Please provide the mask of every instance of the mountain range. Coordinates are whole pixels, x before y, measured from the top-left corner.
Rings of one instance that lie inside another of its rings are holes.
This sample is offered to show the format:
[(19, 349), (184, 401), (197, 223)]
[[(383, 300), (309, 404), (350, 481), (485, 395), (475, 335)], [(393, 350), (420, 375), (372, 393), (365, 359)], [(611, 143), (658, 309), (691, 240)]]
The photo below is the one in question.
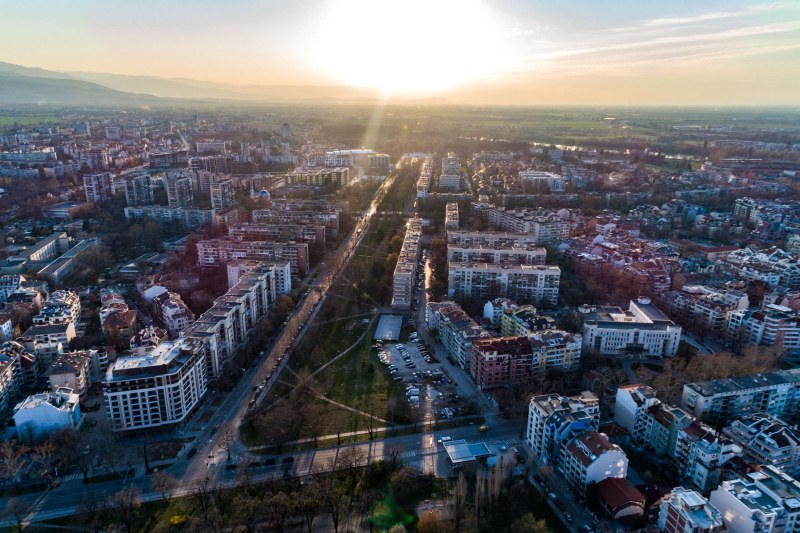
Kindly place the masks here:
[(230, 103), (307, 102), (311, 100), (372, 101), (379, 97), (375, 90), (344, 86), (282, 85), (246, 85), (240, 86), (183, 78), (166, 78), (153, 76), (84, 72), (61, 72), (0, 62), (0, 105), (105, 106), (168, 106), (190, 100), (200, 103)]

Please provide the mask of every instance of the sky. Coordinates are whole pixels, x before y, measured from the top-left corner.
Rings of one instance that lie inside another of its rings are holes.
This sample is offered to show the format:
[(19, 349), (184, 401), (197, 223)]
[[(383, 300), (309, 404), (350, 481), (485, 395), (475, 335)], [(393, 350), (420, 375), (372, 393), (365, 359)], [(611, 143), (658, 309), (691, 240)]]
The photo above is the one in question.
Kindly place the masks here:
[(547, 0), (139, 0), (132, 2), (101, 0), (24, 0), (5, 0), (3, 10), (5, 43), (0, 61), (54, 70), (104, 72), (190, 78), (234, 85), (343, 85), (372, 88), (387, 96), (418, 97), (440, 96), (458, 102), (509, 104), (730, 105), (800, 105), (800, 1), (682, 0)]

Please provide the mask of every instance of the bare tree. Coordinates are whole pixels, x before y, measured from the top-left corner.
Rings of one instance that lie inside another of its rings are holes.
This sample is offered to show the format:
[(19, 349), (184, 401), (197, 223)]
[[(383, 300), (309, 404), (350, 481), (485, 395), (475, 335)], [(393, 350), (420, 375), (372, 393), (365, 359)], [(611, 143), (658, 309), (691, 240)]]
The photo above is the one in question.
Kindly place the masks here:
[(191, 490), (192, 499), (202, 514), (204, 520), (207, 518), (209, 510), (212, 504), (212, 498), (211, 496), (212, 486), (210, 478), (206, 477), (202, 479), (194, 481), (191, 486), (192, 492)]
[(0, 471), (7, 477), (11, 477), (18, 493), (19, 491), (19, 478), (25, 466), (26, 462), (25, 456), (28, 450), (26, 446), (14, 440), (15, 441), (6, 441), (0, 444)]
[(28, 502), (20, 498), (12, 498), (7, 501), (6, 508), (6, 513), (15, 523), (18, 533), (22, 533), (25, 527), (24, 522), (31, 508), (31, 504)]
[(401, 463), (399, 458), (402, 451), (402, 447), (392, 444), (387, 449), (387, 453), (389, 457), (390, 465), (395, 468)]
[(343, 518), (346, 514), (347, 495), (342, 485), (338, 481), (334, 475), (329, 475), (324, 477), (320, 485), (320, 502), (325, 510), (330, 515), (334, 528), (334, 532), (338, 533)]
[(258, 526), (262, 520), (262, 503), (257, 499), (245, 493), (237, 496), (234, 501), (233, 506), (239, 523), (243, 528), (246, 533), (256, 533)]
[(152, 473), (151, 479), (151, 483), (154, 490), (159, 493), (164, 501), (168, 504), (176, 488), (179, 486), (180, 482), (173, 476), (167, 472), (163, 471)]
[(468, 488), (466, 479), (463, 470), (459, 472), (459, 475), (453, 492), (452, 503), (452, 512), (454, 531), (456, 533), (460, 533), (463, 521), (467, 511)]
[(226, 450), (227, 454), (227, 460), (230, 462), (232, 458), (231, 451), (236, 440), (236, 430), (231, 423), (227, 423), (221, 428), (219, 440), (219, 443), (222, 448)]
[(314, 521), (321, 511), (322, 507), (320, 495), (320, 489), (319, 484), (315, 481), (305, 485), (298, 501), (297, 510), (303, 517), (307, 527), (308, 533), (312, 533)]
[(55, 443), (51, 438), (38, 444), (34, 445), (30, 452), (31, 459), (39, 465), (47, 479), (52, 482), (53, 470), (58, 458), (58, 451)]
[(107, 499), (86, 495), (86, 493), (77, 506), (77, 512), (83, 516), (86, 521), (85, 525), (91, 529), (95, 533), (99, 533), (105, 528), (108, 517), (107, 507), (108, 507)]
[(283, 533), (287, 519), (294, 513), (295, 507), (293, 500), (288, 497), (283, 491), (275, 493), (267, 493), (264, 502), (268, 521), (271, 527), (279, 533)]
[(134, 486), (128, 486), (115, 494), (113, 499), (115, 515), (120, 519), (127, 533), (132, 533), (133, 529), (133, 523), (137, 516), (139, 507), (141, 506), (141, 501), (139, 489)]

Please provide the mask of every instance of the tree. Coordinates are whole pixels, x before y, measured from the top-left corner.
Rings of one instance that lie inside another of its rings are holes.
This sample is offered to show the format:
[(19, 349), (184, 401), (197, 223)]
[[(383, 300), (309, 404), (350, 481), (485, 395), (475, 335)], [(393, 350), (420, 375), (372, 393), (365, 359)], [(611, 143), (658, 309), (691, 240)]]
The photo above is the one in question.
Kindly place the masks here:
[(194, 481), (191, 486), (191, 493), (192, 499), (201, 513), (204, 520), (208, 517), (208, 513), (212, 503), (211, 496), (211, 481), (209, 477), (206, 477), (202, 479)]
[(238, 521), (244, 529), (245, 533), (256, 533), (258, 526), (262, 519), (262, 505), (259, 500), (245, 493), (237, 496), (234, 500), (233, 504)]
[(52, 481), (53, 470), (58, 458), (58, 451), (55, 442), (51, 439), (49, 439), (33, 446), (30, 453), (31, 459), (41, 467), (41, 470), (48, 479), (48, 480)]
[(31, 508), (31, 504), (25, 500), (18, 498), (11, 498), (7, 501), (6, 508), (6, 512), (8, 516), (12, 518), (17, 528), (18, 533), (22, 533), (24, 529), (24, 522)]
[(222, 448), (226, 450), (227, 456), (227, 460), (230, 462), (232, 458), (231, 451), (236, 440), (236, 431), (234, 427), (229, 422), (223, 425), (220, 431), (219, 443)]
[(180, 483), (177, 478), (176, 478), (167, 472), (163, 471), (157, 471), (151, 477), (151, 484), (154, 490), (159, 493), (164, 501), (168, 504), (173, 493)]
[(548, 533), (552, 531), (547, 525), (546, 520), (537, 518), (531, 513), (527, 513), (513, 522), (511, 526), (511, 533)]
[(467, 510), (468, 487), (463, 470), (460, 470), (458, 478), (453, 492), (452, 501), (452, 513), (454, 529), (454, 533), (460, 533), (463, 520), (466, 514)]
[(270, 526), (279, 533), (283, 533), (286, 521), (294, 512), (295, 508), (294, 501), (287, 496), (283, 491), (275, 493), (267, 493), (265, 500), (265, 506), (267, 518)]
[(113, 500), (115, 513), (124, 526), (127, 533), (132, 533), (133, 529), (133, 523), (137, 516), (139, 507), (141, 506), (141, 501), (139, 489), (134, 486), (128, 486), (115, 494)]
[(16, 489), (19, 493), (19, 478), (25, 466), (26, 461), (25, 456), (28, 450), (27, 447), (15, 440), (10, 441), (6, 441), (0, 444), (0, 469), (5, 477), (10, 477), (13, 481)]
[(320, 486), (319, 500), (322, 506), (330, 516), (334, 527), (334, 532), (338, 533), (341, 521), (346, 512), (347, 495), (341, 483), (340, 484), (334, 475), (328, 475), (323, 477)]
[(86, 525), (95, 533), (99, 533), (105, 528), (107, 521), (107, 511), (108, 503), (106, 499), (85, 495), (80, 501), (76, 509), (79, 514), (83, 516), (86, 521)]
[(302, 515), (307, 527), (308, 533), (312, 533), (314, 521), (322, 510), (322, 505), (320, 495), (320, 487), (316, 481), (312, 481), (304, 486), (303, 490), (297, 502), (297, 511)]

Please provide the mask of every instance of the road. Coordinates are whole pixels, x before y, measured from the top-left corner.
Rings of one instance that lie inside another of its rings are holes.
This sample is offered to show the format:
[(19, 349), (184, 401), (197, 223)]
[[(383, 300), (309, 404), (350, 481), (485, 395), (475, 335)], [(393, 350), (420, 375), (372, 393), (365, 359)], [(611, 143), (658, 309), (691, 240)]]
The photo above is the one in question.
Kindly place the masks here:
[[(187, 460), (188, 446), (179, 454), (180, 460), (165, 469), (178, 479), (183, 491), (190, 490), (192, 484), (207, 477), (214, 482), (233, 482), (234, 472), (225, 468), (228, 452), (221, 447), (222, 431), (216, 431), (217, 427), (225, 424), (237, 428), (248, 412), (253, 388), (272, 375), (265, 390), (257, 397), (257, 401), (266, 396), (271, 386), (285, 364), (295, 342), (305, 333), (308, 322), (324, 300), (326, 292), (357, 249), (378, 207), (395, 179), (394, 173), (377, 190), (369, 206), (358, 220), (351, 232), (335, 252), (327, 256), (325, 262), (317, 267), (317, 278), (299, 303), (295, 314), (273, 343), (268, 355), (257, 360), (253, 367), (245, 372), (237, 385), (205, 423), (194, 422), (176, 433), (180, 437), (193, 437), (197, 451), (193, 458)], [(82, 498), (101, 499), (117, 492), (125, 486), (135, 485), (146, 495), (145, 502), (159, 497), (151, 492), (150, 479), (145, 473), (143, 465), (135, 465), (136, 473), (129, 479), (84, 485), (77, 475), (63, 478), (60, 486), (42, 493), (29, 494), (18, 497), (32, 505), (28, 520), (41, 520), (49, 517), (73, 514)], [(302, 472), (303, 464), (311, 466), (324, 462), (337, 453), (335, 448), (327, 452), (308, 452), (312, 457), (298, 456), (298, 472)], [(246, 449), (237, 439), (231, 450), (232, 455), (240, 458), (246, 455)], [(378, 443), (372, 442), (367, 451), (374, 455)], [(1, 498), (0, 505), (4, 508), (9, 498)], [(208, 408), (208, 401), (203, 408)]]

